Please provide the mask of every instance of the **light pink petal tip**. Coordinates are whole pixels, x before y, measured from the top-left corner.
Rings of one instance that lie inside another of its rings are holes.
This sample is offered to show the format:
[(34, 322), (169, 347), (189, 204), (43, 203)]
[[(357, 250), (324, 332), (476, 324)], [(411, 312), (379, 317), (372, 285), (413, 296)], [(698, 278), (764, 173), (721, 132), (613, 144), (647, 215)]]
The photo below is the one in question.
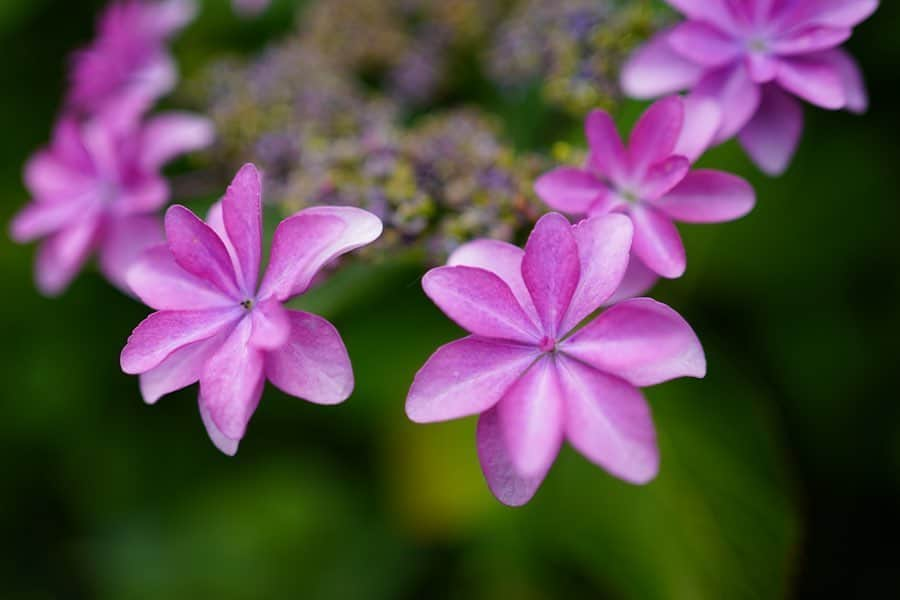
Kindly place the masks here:
[(141, 134), (142, 148), (142, 165), (149, 170), (155, 170), (181, 155), (206, 148), (214, 141), (214, 126), (209, 119), (186, 113), (172, 112), (153, 117), (146, 124)]
[(615, 122), (609, 114), (601, 110), (593, 110), (585, 120), (585, 133), (589, 149), (588, 166), (596, 172), (616, 180), (625, 173), (628, 167), (628, 160), (627, 153), (621, 138), (617, 130)]
[(100, 247), (100, 268), (108, 280), (126, 293), (134, 293), (127, 282), (127, 273), (139, 261), (146, 250), (163, 242), (162, 221), (155, 215), (140, 215), (112, 220), (108, 225)]
[(677, 186), (663, 197), (653, 202), (654, 206), (669, 217), (678, 221), (693, 223), (716, 223), (730, 221), (743, 217), (751, 211), (755, 204), (755, 193), (750, 184), (742, 178), (723, 172), (708, 170), (697, 170), (692, 172)]
[(606, 191), (606, 187), (596, 176), (582, 169), (570, 167), (560, 167), (541, 176), (535, 183), (535, 193), (551, 208), (575, 215), (586, 214), (597, 199)]
[(639, 119), (630, 135), (628, 151), (631, 169), (643, 174), (653, 165), (671, 156), (682, 133), (685, 119), (685, 108), (683, 100), (678, 96), (669, 96), (652, 104)]
[(704, 68), (682, 57), (673, 49), (668, 40), (671, 30), (658, 33), (646, 44), (634, 52), (623, 67), (621, 77), (621, 85), (626, 95), (639, 99), (649, 99), (685, 90), (694, 87), (703, 75)]
[(757, 166), (768, 175), (776, 176), (784, 173), (792, 160), (801, 138), (804, 117), (802, 104), (773, 84), (764, 88), (761, 105), (755, 116), (739, 134), (739, 142)]
[(675, 226), (668, 217), (652, 206), (637, 205), (631, 208), (630, 214), (634, 227), (634, 238), (632, 250), (645, 265), (661, 276), (672, 279), (681, 277), (686, 269), (686, 259), (685, 250), (680, 235)]

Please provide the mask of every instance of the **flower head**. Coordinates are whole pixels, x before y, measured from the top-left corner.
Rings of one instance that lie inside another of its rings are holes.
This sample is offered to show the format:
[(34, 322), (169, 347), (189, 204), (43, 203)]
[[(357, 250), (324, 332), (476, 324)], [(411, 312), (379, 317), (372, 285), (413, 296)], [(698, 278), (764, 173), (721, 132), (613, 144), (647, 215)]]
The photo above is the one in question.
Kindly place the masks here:
[(37, 283), (43, 293), (53, 295), (62, 292), (93, 251), (98, 250), (101, 270), (112, 283), (126, 290), (124, 272), (143, 249), (161, 239), (161, 228), (155, 213), (168, 202), (169, 188), (160, 171), (164, 164), (179, 155), (209, 145), (213, 136), (211, 124), (205, 119), (182, 113), (164, 113), (141, 124), (124, 126), (113, 119), (97, 118), (82, 122), (70, 116), (64, 116), (56, 126), (50, 146), (38, 152), (25, 167), (25, 182), (33, 200), (12, 220), (12, 238), (21, 243), (43, 238), (36, 266)]
[(787, 167), (799, 142), (803, 121), (802, 107), (798, 98), (827, 109), (846, 109), (861, 113), (867, 108), (867, 96), (859, 69), (853, 59), (839, 47), (851, 36), (852, 28), (870, 16), (878, 6), (878, 0), (667, 0), (686, 17), (686, 21), (659, 34), (634, 54), (623, 70), (622, 86), (632, 97), (649, 98), (690, 88), (697, 96), (715, 99), (722, 108), (723, 119), (716, 138), (720, 142), (738, 135), (740, 143), (761, 169), (770, 174), (781, 174)]
[(579, 330), (579, 324), (594, 313), (617, 289), (627, 267), (632, 235), (631, 221), (622, 215), (598, 215), (573, 226), (560, 214), (550, 213), (537, 223), (524, 249), (494, 240), (479, 240), (460, 247), (450, 258), (449, 266), (432, 269), (422, 281), (426, 294), (449, 316), (472, 335), (440, 347), (417, 374), (406, 401), (407, 416), (424, 424), (480, 414), (477, 432), (478, 455), (487, 481), (496, 498), (509, 505), (523, 505), (535, 494), (565, 439), (592, 461), (623, 480), (645, 484), (657, 474), (659, 459), (650, 409), (638, 388), (683, 376), (704, 377), (705, 361), (700, 343), (686, 322), (669, 307), (646, 298), (627, 301), (610, 308)]
[(156, 310), (134, 330), (121, 354), (121, 367), (128, 374), (139, 374), (142, 396), (151, 405), (164, 395), (200, 381), (199, 405), (202, 419), (214, 444), (226, 454), (234, 454), (260, 399), (266, 378), (286, 393), (320, 404), (338, 404), (348, 398), (354, 385), (349, 358), (341, 338), (332, 325), (317, 315), (286, 309), (282, 303), (305, 292), (320, 269), (336, 257), (376, 240), (383, 228), (377, 216), (353, 207), (316, 207), (305, 210), (281, 222), (275, 232), (268, 267), (259, 284), (262, 225), (261, 178), (255, 166), (248, 164), (239, 171), (220, 204), (214, 206), (205, 223), (183, 206), (172, 206), (164, 219), (168, 244), (149, 249), (128, 273), (128, 284), (147, 305)]
[(708, 170), (691, 170), (691, 163), (699, 157), (714, 135), (720, 121), (718, 110), (711, 102), (672, 96), (653, 104), (639, 120), (631, 134), (627, 148), (622, 142), (609, 115), (599, 110), (592, 112), (586, 120), (586, 133), (590, 150), (586, 166), (558, 168), (539, 178), (535, 186), (538, 195), (552, 208), (577, 215), (627, 214), (634, 225), (633, 262), (626, 280), (632, 295), (645, 291), (654, 280), (653, 274), (669, 278), (681, 277), (686, 267), (685, 249), (673, 220), (694, 223), (712, 223), (732, 220), (747, 214), (754, 205), (755, 197), (751, 186), (741, 178), (721, 172)]

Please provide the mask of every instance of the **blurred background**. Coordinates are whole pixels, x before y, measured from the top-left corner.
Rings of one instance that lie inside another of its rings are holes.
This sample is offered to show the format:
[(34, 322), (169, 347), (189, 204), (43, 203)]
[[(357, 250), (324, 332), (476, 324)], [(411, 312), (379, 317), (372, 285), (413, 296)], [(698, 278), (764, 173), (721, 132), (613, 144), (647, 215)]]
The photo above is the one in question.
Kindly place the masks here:
[[(33, 246), (16, 246), (2, 236), (0, 483), (0, 598), (452, 598), (602, 598), (669, 599), (881, 597), (900, 595), (900, 411), (896, 380), (900, 359), (900, 168), (898, 93), (900, 5), (888, 2), (858, 29), (848, 46), (865, 70), (873, 105), (865, 117), (807, 109), (807, 129), (794, 164), (780, 180), (761, 176), (733, 143), (711, 151), (702, 162), (750, 178), (760, 198), (755, 212), (734, 224), (682, 227), (690, 264), (684, 279), (660, 284), (651, 295), (680, 311), (698, 332), (708, 354), (709, 374), (705, 381), (678, 381), (648, 390), (663, 452), (661, 475), (645, 488), (620, 483), (566, 447), (534, 501), (522, 509), (506, 509), (491, 496), (480, 473), (474, 446), (474, 419), (427, 427), (409, 424), (402, 409), (413, 374), (437, 346), (461, 334), (421, 293), (422, 253), (397, 250), (416, 232), (401, 229), (382, 257), (345, 269), (303, 301), (337, 325), (352, 357), (358, 386), (350, 401), (339, 407), (316, 407), (268, 388), (236, 458), (223, 457), (208, 440), (198, 417), (195, 386), (145, 407), (134, 378), (121, 374), (117, 357), (131, 329), (149, 312), (89, 271), (58, 300), (43, 299), (32, 285)], [(47, 141), (65, 89), (67, 54), (91, 38), (100, 0), (0, 0), (0, 222), (5, 223), (29, 199), (20, 179), (25, 158)], [(580, 121), (586, 105), (609, 104), (627, 128), (643, 106), (616, 100), (609, 89), (596, 96), (565, 88), (565, 73), (505, 89), (485, 54), (465, 55), (444, 69), (454, 77), (429, 99), (404, 97), (402, 81), (386, 91), (413, 126), (431, 112), (476, 103), (495, 118), (496, 136), (526, 160), (559, 159), (581, 147)], [(223, 55), (246, 65), (269, 43), (298, 34), (297, 2), (279, 0), (259, 19), (240, 20), (225, 0), (206, 0), (199, 17), (174, 44), (185, 82), (166, 104), (202, 111), (211, 105), (219, 121), (238, 117), (221, 109)], [(213, 167), (241, 151), (238, 144), (173, 166), (178, 201), (203, 208), (225, 184)], [(368, 50), (382, 48), (373, 23)], [(382, 88), (384, 81), (363, 77), (362, 85)]]

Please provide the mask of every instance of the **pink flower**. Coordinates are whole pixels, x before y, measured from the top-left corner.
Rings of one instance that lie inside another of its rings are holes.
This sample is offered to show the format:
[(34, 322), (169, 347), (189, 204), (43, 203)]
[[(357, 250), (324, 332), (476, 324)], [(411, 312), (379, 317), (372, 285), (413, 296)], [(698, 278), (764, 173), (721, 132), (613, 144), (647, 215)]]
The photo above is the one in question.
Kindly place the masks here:
[(169, 38), (193, 19), (197, 8), (192, 0), (115, 0), (107, 8), (98, 22), (97, 35), (92, 44), (74, 54), (71, 72), (71, 87), (67, 103), (71, 109), (83, 115), (106, 113), (119, 114), (123, 120), (138, 118), (159, 98), (171, 90), (177, 79), (177, 70), (166, 45)]
[(736, 219), (748, 213), (755, 204), (754, 192), (747, 182), (733, 175), (711, 170), (691, 170), (691, 164), (707, 146), (720, 122), (718, 110), (709, 102), (671, 96), (652, 105), (639, 120), (632, 132), (627, 149), (623, 144), (609, 115), (599, 110), (592, 112), (586, 120), (586, 131), (590, 152), (585, 168), (561, 167), (544, 175), (536, 181), (535, 191), (551, 207), (571, 214), (592, 216), (620, 212), (629, 216), (634, 226), (633, 259), (621, 289), (613, 300), (640, 294), (651, 287), (658, 275), (669, 278), (681, 277), (686, 267), (685, 249), (673, 220), (694, 223), (713, 223)]
[(666, 0), (687, 17), (687, 21), (660, 33), (636, 52), (623, 69), (622, 84), (627, 94), (637, 98), (650, 98), (688, 89), (698, 96), (715, 99), (722, 108), (723, 120), (716, 139), (719, 143), (737, 135), (741, 144), (758, 166), (768, 174), (777, 175), (786, 169), (798, 145), (803, 125), (802, 106), (797, 98), (827, 109), (847, 109), (854, 112), (865, 112), (868, 100), (860, 70), (851, 56), (838, 47), (851, 36), (852, 28), (870, 16), (878, 6), (878, 0)]
[(306, 291), (318, 271), (337, 256), (374, 241), (382, 232), (381, 220), (364, 210), (348, 207), (316, 207), (305, 210), (281, 222), (275, 232), (268, 269), (258, 285), (261, 256), (262, 209), (260, 176), (255, 166), (247, 164), (238, 173), (221, 203), (212, 207), (206, 224), (183, 206), (172, 206), (164, 219), (168, 243), (149, 250), (128, 273), (128, 283), (145, 303), (156, 310), (134, 330), (121, 354), (121, 367), (128, 374), (139, 374), (143, 399), (151, 405), (164, 395), (200, 381), (199, 407), (202, 419), (214, 444), (224, 453), (233, 455), (259, 402), (266, 378), (284, 392), (321, 405), (339, 404), (350, 395), (354, 383), (349, 357), (336, 328), (319, 316), (283, 308), (283, 302)]
[(493, 494), (506, 505), (522, 505), (531, 499), (554, 461), (564, 439), (593, 462), (623, 480), (645, 484), (657, 475), (659, 458), (650, 408), (638, 388), (682, 376), (704, 377), (706, 367), (702, 349), (693, 331), (673, 309), (647, 298), (631, 300), (612, 307), (580, 329), (576, 327), (604, 303), (618, 287), (628, 262), (633, 226), (622, 214), (592, 217), (574, 226), (556, 212), (539, 220), (524, 250), (500, 241), (480, 240), (464, 245), (451, 256), (448, 266), (431, 270), (422, 281), (426, 293), (448, 316), (472, 334), (439, 348), (418, 373), (407, 397), (406, 411), (411, 420), (421, 423), (438, 422), (478, 414), (477, 443), (481, 466)]
[(270, 5), (270, 0), (232, 0), (232, 4), (235, 12), (243, 16), (254, 16), (263, 12)]
[(94, 251), (99, 252), (101, 270), (112, 283), (127, 291), (124, 276), (126, 270), (144, 248), (161, 240), (161, 228), (156, 212), (169, 201), (169, 187), (160, 173), (162, 165), (180, 154), (204, 147), (212, 141), (212, 125), (205, 119), (183, 113), (167, 113), (151, 119), (139, 126), (122, 127), (109, 119), (96, 118), (83, 123), (68, 115), (57, 124), (50, 146), (38, 152), (25, 167), (25, 183), (33, 199), (12, 221), (12, 238), (21, 243), (43, 238), (36, 264), (37, 285), (44, 294), (53, 295), (62, 292)]

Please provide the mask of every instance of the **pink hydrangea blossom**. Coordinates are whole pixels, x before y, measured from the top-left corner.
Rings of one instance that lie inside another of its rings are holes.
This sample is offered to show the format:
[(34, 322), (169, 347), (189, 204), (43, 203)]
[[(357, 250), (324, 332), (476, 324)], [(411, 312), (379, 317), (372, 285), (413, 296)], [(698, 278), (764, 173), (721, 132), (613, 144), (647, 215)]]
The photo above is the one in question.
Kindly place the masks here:
[(673, 309), (648, 298), (633, 299), (615, 305), (579, 329), (579, 324), (593, 314), (618, 288), (628, 262), (633, 229), (629, 218), (616, 214), (591, 217), (574, 226), (558, 213), (549, 213), (538, 222), (524, 250), (503, 242), (482, 239), (462, 246), (450, 258), (449, 265), (431, 270), (422, 281), (426, 293), (447, 315), (472, 335), (440, 347), (418, 373), (407, 397), (406, 412), (413, 421), (426, 424), (478, 414), (477, 448), (484, 475), (495, 497), (509, 505), (522, 505), (531, 499), (553, 463), (564, 439), (595, 464), (624, 480), (641, 485), (657, 475), (659, 456), (650, 409), (639, 388), (683, 376), (704, 377), (706, 367), (703, 351), (692, 329)]
[(207, 119), (187, 114), (174, 112), (161, 114), (139, 125), (123, 126), (114, 120), (97, 118), (82, 122), (70, 116), (63, 117), (56, 126), (50, 146), (40, 151), (26, 164), (24, 176), (32, 201), (13, 219), (11, 236), (20, 243), (43, 239), (36, 261), (36, 278), (39, 289), (48, 296), (62, 292), (94, 251), (98, 251), (101, 270), (112, 283), (127, 291), (124, 272), (145, 248), (161, 240), (161, 227), (157, 213), (169, 200), (169, 187), (160, 172), (163, 165), (180, 154), (205, 147), (212, 141), (213, 127)]
[(84, 115), (116, 114), (125, 120), (134, 119), (150, 108), (155, 101), (173, 88), (177, 80), (177, 70), (167, 47), (168, 39), (192, 20), (196, 12), (194, 0), (114, 0), (99, 18), (96, 37), (89, 46), (75, 53), (71, 70), (71, 86), (68, 98), (69, 109)]
[(266, 10), (270, 4), (270, 0), (232, 0), (232, 4), (235, 11), (237, 13), (244, 16), (254, 16), (259, 14)]
[(627, 94), (637, 98), (650, 98), (690, 89), (697, 96), (715, 99), (722, 107), (723, 121), (715, 140), (721, 142), (737, 135), (742, 146), (764, 172), (774, 175), (782, 173), (788, 166), (799, 142), (803, 126), (802, 99), (825, 109), (865, 112), (868, 101), (861, 73), (853, 58), (839, 47), (851, 36), (852, 28), (870, 16), (878, 6), (878, 0), (666, 0), (685, 16), (686, 21), (662, 32), (635, 53), (623, 69), (622, 84)]
[(381, 220), (366, 211), (351, 207), (317, 207), (306, 209), (280, 223), (275, 232), (268, 268), (259, 284), (262, 227), (261, 178), (255, 166), (247, 164), (239, 172), (220, 203), (214, 206), (205, 223), (182, 205), (169, 208), (165, 221), (167, 243), (148, 250), (128, 273), (128, 281), (135, 293), (155, 311), (134, 330), (121, 354), (121, 367), (128, 374), (139, 374), (143, 399), (151, 405), (164, 395), (200, 381), (199, 407), (202, 419), (214, 444), (224, 453), (234, 455), (259, 402), (266, 378), (285, 393), (327, 406), (343, 402), (351, 393), (354, 383), (349, 357), (339, 334), (328, 321), (310, 313), (286, 309), (282, 303), (304, 292), (322, 267), (340, 255), (376, 240), (382, 232)]
[(590, 151), (586, 166), (557, 168), (539, 178), (535, 187), (537, 193), (550, 207), (570, 214), (595, 216), (611, 213), (622, 213), (629, 216), (634, 226), (633, 257), (622, 286), (612, 301), (644, 293), (658, 277), (679, 278), (687, 268), (685, 250), (674, 221), (693, 223), (715, 223), (740, 218), (754, 207), (755, 197), (752, 187), (743, 179), (723, 172), (708, 170), (691, 170), (691, 165), (708, 145), (720, 122), (719, 112), (711, 102), (670, 96), (653, 104), (638, 121), (626, 147), (621, 140), (611, 117), (601, 110), (593, 111), (586, 120), (586, 133)]

